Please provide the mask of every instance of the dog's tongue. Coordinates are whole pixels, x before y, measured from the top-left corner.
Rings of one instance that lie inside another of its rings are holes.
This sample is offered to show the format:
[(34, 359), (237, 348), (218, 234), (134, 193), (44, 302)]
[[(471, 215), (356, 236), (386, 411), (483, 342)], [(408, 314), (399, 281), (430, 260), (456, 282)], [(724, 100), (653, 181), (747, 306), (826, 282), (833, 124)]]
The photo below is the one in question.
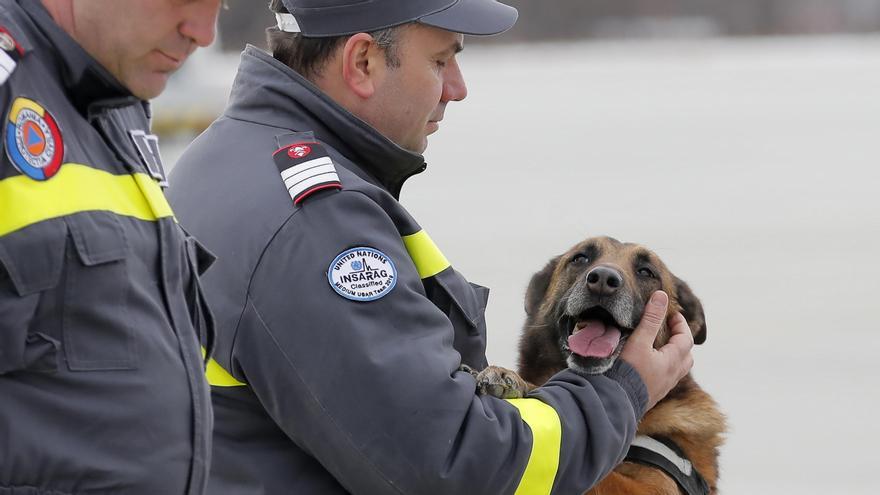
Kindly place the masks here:
[(602, 358), (609, 357), (619, 344), (621, 334), (619, 329), (613, 326), (607, 326), (602, 322), (598, 320), (587, 320), (585, 326), (580, 330), (576, 330), (568, 339), (569, 348), (574, 353), (586, 357), (595, 357)]

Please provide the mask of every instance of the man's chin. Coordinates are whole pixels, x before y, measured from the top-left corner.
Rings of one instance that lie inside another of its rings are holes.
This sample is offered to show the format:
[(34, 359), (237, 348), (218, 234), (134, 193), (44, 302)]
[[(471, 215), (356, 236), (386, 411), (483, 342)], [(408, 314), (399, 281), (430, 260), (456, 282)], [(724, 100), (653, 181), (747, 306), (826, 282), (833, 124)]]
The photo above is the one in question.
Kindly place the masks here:
[(146, 100), (152, 99), (160, 95), (164, 90), (167, 84), (170, 73), (162, 72), (152, 72), (154, 73), (144, 74), (134, 78), (128, 78), (123, 82), (132, 94), (141, 99)]
[(428, 146), (428, 140), (427, 136), (426, 136), (419, 145), (418, 150), (414, 151), (419, 154), (424, 154)]
[(406, 150), (419, 155), (424, 154), (427, 148), (428, 143), (427, 136), (424, 136), (419, 143), (397, 143), (400, 147)]

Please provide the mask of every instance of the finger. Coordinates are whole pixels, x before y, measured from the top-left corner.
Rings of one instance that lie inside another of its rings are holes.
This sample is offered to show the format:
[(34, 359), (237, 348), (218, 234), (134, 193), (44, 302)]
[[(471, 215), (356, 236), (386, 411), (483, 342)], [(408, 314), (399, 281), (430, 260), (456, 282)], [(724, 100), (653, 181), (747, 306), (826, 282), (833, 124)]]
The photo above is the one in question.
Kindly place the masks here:
[(694, 341), (691, 329), (683, 315), (677, 311), (669, 320), (669, 326), (671, 335), (669, 342), (679, 347), (682, 347), (689, 351), (694, 345)]
[(690, 372), (693, 367), (694, 363), (694, 359), (692, 353), (689, 353), (685, 355), (680, 364), (679, 371), (679, 379), (684, 377)]
[(677, 357), (673, 358), (679, 360), (683, 357), (689, 355), (694, 345), (693, 336), (685, 318), (678, 312), (669, 319), (669, 325), (671, 336), (669, 340), (664, 346), (659, 349), (661, 353), (670, 354)]
[(646, 342), (646, 345), (653, 346), (653, 343), (666, 317), (666, 313), (668, 304), (668, 295), (662, 291), (656, 291), (652, 295), (646, 307), (641, 320), (630, 338), (640, 342)]
[(672, 335), (678, 334), (680, 333), (691, 334), (690, 328), (684, 316), (679, 312), (675, 312), (668, 320), (670, 330)]

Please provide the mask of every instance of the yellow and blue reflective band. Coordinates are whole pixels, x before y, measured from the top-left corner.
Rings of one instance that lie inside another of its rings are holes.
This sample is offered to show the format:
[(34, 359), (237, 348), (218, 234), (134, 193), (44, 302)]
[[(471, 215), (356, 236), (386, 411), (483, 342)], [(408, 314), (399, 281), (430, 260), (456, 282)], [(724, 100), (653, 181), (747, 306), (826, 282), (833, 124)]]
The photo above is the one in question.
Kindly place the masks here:
[(450, 266), (449, 262), (430, 237), (424, 230), (421, 230), (414, 234), (402, 237), (404, 244), (418, 271), (421, 278), (424, 279), (435, 275), (441, 272)]
[(57, 174), (47, 181), (36, 181), (26, 176), (15, 176), (0, 180), (0, 236), (10, 233), (41, 221), (87, 211), (107, 211), (152, 222), (164, 217), (173, 217), (173, 212), (158, 184), (147, 174), (116, 175), (81, 164), (67, 163), (62, 165)]
[(549, 405), (537, 399), (525, 399), (506, 399), (519, 410), (521, 418), (531, 429), (533, 441), (528, 463), (515, 493), (517, 495), (547, 495), (551, 493), (558, 468), (560, 456), (562, 433), (561, 423), (557, 412)]
[[(208, 361), (205, 373), (208, 382), (211, 386), (224, 387), (231, 387), (246, 386), (246, 384), (237, 380), (228, 372), (222, 367), (213, 358)], [(206, 349), (202, 347), (202, 352), (203, 358), (206, 354)]]

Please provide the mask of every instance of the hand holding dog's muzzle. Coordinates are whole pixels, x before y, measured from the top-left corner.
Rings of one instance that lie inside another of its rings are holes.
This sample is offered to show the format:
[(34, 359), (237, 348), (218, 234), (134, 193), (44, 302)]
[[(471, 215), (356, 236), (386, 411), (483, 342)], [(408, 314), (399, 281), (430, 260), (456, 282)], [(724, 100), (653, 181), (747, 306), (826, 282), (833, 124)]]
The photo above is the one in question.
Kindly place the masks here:
[(639, 323), (622, 351), (621, 357), (636, 369), (645, 384), (649, 396), (648, 409), (652, 407), (668, 393), (691, 369), (694, 361), (691, 351), (694, 344), (693, 336), (684, 317), (678, 311), (667, 320), (671, 336), (667, 344), (656, 350), (653, 344), (665, 320), (669, 301), (666, 292), (656, 291), (652, 296)]

